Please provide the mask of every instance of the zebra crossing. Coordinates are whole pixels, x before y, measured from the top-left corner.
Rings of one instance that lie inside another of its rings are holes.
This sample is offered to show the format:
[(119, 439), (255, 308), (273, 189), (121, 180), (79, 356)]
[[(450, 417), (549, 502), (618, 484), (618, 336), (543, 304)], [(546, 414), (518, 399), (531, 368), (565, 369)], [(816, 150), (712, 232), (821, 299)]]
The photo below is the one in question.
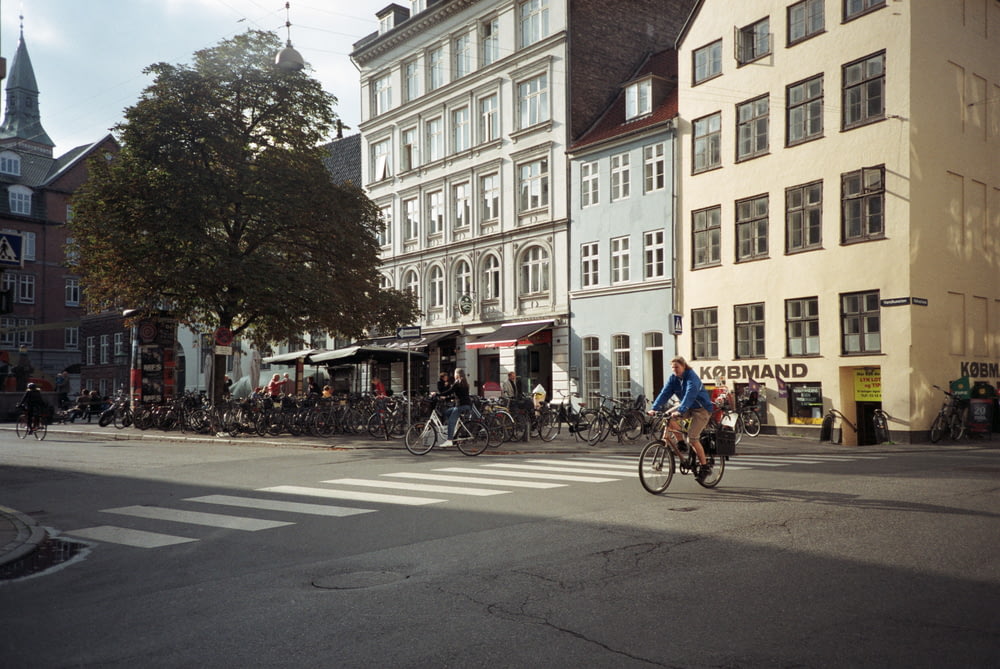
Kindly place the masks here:
[[(102, 509), (98, 513), (150, 522), (170, 527), (190, 525), (245, 532), (255, 532), (295, 525), (295, 515), (341, 518), (376, 512), (384, 506), (416, 507), (444, 504), (456, 498), (491, 498), (528, 490), (551, 490), (576, 485), (633, 481), (638, 477), (638, 457), (618, 455), (592, 456), (564, 458), (542, 457), (502, 461), (477, 461), (473, 466), (440, 466), (427, 471), (398, 471), (367, 478), (337, 478), (322, 480), (313, 485), (272, 485), (249, 491), (246, 495), (214, 494), (185, 498), (180, 501), (211, 508), (213, 512), (167, 507), (139, 505)], [(196, 537), (158, 532), (108, 524), (62, 532), (69, 537), (139, 548), (159, 548), (198, 541)], [(739, 455), (726, 463), (727, 472), (755, 469), (767, 470), (796, 465), (820, 465), (882, 459), (886, 456), (857, 454), (852, 455)], [(269, 520), (233, 513), (251, 513), (256, 510), (288, 514), (287, 520)], [(286, 497), (311, 500), (292, 501)]]

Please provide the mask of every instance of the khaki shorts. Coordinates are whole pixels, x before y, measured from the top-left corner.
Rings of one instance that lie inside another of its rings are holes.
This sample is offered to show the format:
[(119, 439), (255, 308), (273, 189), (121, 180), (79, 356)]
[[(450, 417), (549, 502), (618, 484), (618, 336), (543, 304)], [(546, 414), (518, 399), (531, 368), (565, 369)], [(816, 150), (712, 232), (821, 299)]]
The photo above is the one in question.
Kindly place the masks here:
[(688, 442), (700, 442), (700, 437), (702, 432), (707, 425), (710, 419), (710, 415), (707, 410), (700, 408), (693, 408), (683, 415), (687, 418), (691, 418), (688, 428)]

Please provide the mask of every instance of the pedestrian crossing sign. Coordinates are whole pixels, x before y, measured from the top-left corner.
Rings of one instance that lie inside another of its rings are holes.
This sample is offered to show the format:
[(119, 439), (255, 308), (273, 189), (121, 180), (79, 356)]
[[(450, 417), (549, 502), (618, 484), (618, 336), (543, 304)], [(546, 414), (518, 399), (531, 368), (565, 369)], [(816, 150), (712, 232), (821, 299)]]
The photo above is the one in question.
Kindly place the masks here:
[(23, 237), (18, 233), (4, 232), (0, 234), (0, 267), (23, 267), (23, 257), (22, 253), (23, 243)]

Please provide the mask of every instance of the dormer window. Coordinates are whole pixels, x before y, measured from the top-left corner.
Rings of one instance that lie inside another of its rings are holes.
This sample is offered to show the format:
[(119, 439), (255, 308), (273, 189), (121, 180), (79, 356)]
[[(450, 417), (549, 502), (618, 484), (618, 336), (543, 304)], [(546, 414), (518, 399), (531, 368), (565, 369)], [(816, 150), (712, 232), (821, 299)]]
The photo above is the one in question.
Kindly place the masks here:
[(384, 34), (391, 30), (394, 26), (394, 17), (395, 19), (394, 13), (390, 12), (378, 18), (379, 20), (379, 35)]
[(646, 79), (628, 85), (626, 89), (626, 120), (628, 120), (651, 113), (652, 109), (652, 79)]
[(10, 151), (5, 151), (0, 154), (0, 173), (12, 175), (16, 176), (20, 176), (20, 157), (17, 153)]
[(427, 6), (427, 0), (411, 0), (411, 15), (412, 15), (425, 10)]
[(31, 189), (21, 185), (13, 185), (8, 188), (9, 198), (9, 209), (12, 214), (27, 215), (31, 215), (31, 205), (32, 193)]

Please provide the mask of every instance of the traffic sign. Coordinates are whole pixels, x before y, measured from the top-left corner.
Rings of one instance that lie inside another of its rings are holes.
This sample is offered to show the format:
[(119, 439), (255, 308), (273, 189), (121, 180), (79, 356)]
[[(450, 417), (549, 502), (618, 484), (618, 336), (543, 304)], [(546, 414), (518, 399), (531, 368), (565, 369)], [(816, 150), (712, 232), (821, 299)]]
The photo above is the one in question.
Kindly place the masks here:
[(226, 347), (231, 345), (234, 339), (232, 330), (224, 327), (218, 327), (214, 333), (215, 339), (216, 346)]
[(7, 267), (23, 267), (23, 236), (19, 233), (4, 232), (0, 234), (0, 266)]
[(396, 339), (417, 339), (421, 338), (421, 326), (406, 326), (397, 328), (396, 335)]

